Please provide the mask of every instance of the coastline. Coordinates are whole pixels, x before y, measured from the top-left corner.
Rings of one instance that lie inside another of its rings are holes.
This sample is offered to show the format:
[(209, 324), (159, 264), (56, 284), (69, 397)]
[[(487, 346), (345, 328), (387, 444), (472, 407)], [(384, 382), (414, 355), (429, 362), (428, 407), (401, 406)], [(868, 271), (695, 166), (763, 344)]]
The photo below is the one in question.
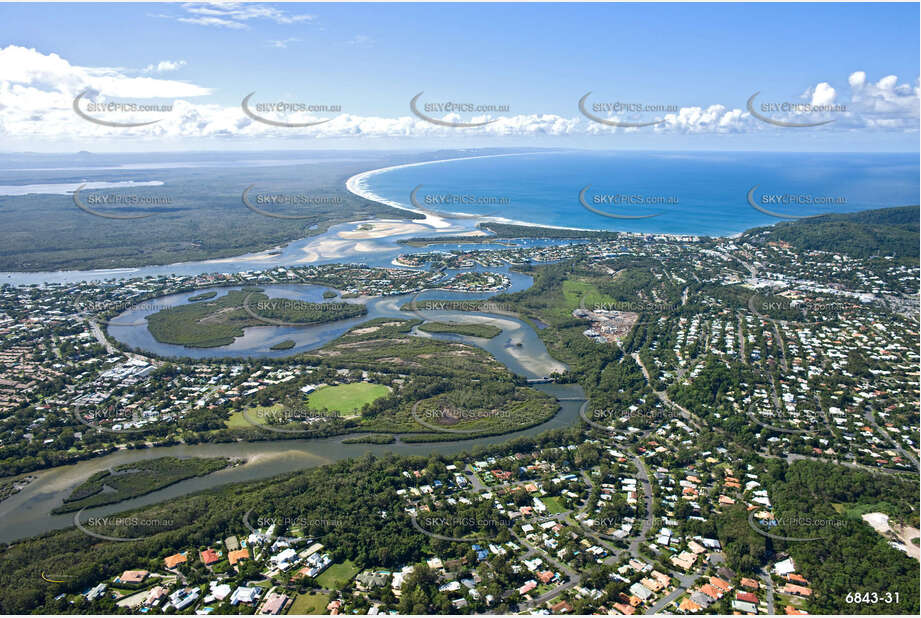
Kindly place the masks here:
[[(427, 216), (418, 223), (436, 228), (442, 228), (452, 226), (445, 220), (451, 218), (453, 214), (457, 216), (470, 216), (463, 213), (446, 213), (442, 215), (436, 215), (430, 212), (419, 210), (393, 200), (389, 200), (371, 191), (364, 182), (368, 179), (379, 174), (399, 169), (435, 164), (477, 159), (546, 154), (552, 153), (540, 152), (508, 153), (470, 156), (402, 164), (369, 170), (356, 174), (347, 179), (345, 187), (348, 191), (359, 197), (398, 209)], [(585, 228), (558, 226), (547, 225), (492, 216), (485, 216), (478, 219), (482, 221), (491, 221), (505, 224), (539, 228), (589, 232), (604, 231)]]
[[(373, 192), (367, 187), (366, 180), (379, 174), (400, 169), (436, 164), (478, 159), (543, 154), (556, 154), (545, 152), (522, 152), (471, 156), (394, 165), (365, 171), (349, 177), (345, 184), (347, 190), (356, 196), (401, 210), (425, 215), (425, 219), (416, 222), (421, 225), (428, 225), (437, 229), (443, 229), (452, 225), (446, 220), (453, 216), (470, 216), (465, 213), (447, 213), (440, 215), (416, 209), (396, 201), (385, 198)], [(623, 231), (550, 225), (493, 216), (483, 216), (478, 219), (479, 223), (492, 222), (523, 227), (584, 232), (612, 232), (634, 236), (652, 235), (676, 240), (687, 237), (702, 238), (700, 234), (684, 234)], [(722, 236), (706, 235), (710, 238), (738, 238), (745, 232), (738, 232), (732, 235)]]

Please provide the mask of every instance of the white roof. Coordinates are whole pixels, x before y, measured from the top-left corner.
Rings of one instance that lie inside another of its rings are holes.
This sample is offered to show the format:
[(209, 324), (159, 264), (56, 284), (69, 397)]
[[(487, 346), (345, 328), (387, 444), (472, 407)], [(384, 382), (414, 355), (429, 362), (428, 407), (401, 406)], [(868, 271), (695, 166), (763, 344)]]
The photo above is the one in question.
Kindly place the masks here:
[(791, 557), (787, 559), (782, 561), (775, 564), (774, 568), (774, 572), (778, 575), (782, 576), (791, 573), (795, 572), (796, 568)]

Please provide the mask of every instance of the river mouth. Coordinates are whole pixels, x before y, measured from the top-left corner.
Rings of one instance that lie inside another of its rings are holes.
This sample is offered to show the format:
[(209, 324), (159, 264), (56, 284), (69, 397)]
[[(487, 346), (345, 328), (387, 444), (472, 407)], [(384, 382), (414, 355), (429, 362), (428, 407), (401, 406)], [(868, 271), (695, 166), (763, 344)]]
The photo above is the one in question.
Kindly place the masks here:
[[(358, 324), (377, 318), (444, 320), (456, 322), (493, 324), (503, 331), (493, 339), (420, 332), (414, 335), (470, 344), (487, 351), (514, 374), (531, 379), (542, 379), (554, 371), (566, 371), (566, 365), (552, 358), (532, 326), (514, 315), (426, 308), (421, 315), (400, 308), (414, 300), (483, 300), (497, 293), (466, 293), (432, 289), (418, 294), (355, 299), (368, 307), (367, 315), (331, 323), (293, 327), (270, 325), (245, 328), (245, 336), (222, 348), (190, 348), (157, 342), (151, 335), (144, 318), (165, 306), (177, 306), (202, 293), (202, 289), (162, 297), (131, 308), (109, 321), (108, 334), (121, 343), (157, 356), (175, 358), (240, 358), (287, 357), (325, 345)], [(558, 399), (560, 410), (544, 423), (511, 433), (434, 443), (405, 443), (399, 440), (391, 445), (348, 444), (343, 441), (362, 432), (322, 438), (233, 443), (233, 455), (247, 459), (245, 464), (180, 482), (141, 497), (90, 510), (84, 515), (99, 517), (149, 505), (227, 484), (260, 480), (371, 453), (410, 455), (453, 454), (574, 425), (585, 400), (583, 390), (576, 384), (535, 384), (531, 386)], [(10, 543), (54, 530), (73, 526), (73, 514), (51, 515), (76, 486), (95, 473), (118, 465), (167, 456), (184, 457), (226, 456), (228, 444), (202, 444), (117, 451), (108, 455), (33, 473), (37, 478), (17, 494), (0, 503), (0, 516), (3, 520), (0, 542)], [(308, 284), (260, 286), (269, 297), (314, 301), (330, 288)], [(512, 285), (504, 291), (516, 291), (531, 286), (530, 277), (511, 272)], [(281, 351), (268, 349), (283, 338), (295, 340), (295, 348)], [(219, 296), (239, 287), (215, 288)], [(343, 302), (339, 295), (329, 302)]]

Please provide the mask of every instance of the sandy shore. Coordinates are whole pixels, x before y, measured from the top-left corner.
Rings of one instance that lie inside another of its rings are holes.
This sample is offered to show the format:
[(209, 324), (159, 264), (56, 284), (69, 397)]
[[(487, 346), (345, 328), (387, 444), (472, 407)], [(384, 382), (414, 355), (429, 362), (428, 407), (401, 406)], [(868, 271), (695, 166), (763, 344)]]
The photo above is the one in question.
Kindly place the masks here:
[[(388, 200), (370, 190), (367, 185), (367, 179), (382, 173), (399, 169), (435, 164), (475, 159), (547, 154), (543, 152), (526, 152), (522, 153), (510, 153), (486, 155), (479, 155), (438, 160), (426, 161), (384, 167), (359, 173), (349, 178), (346, 182), (347, 190), (360, 197), (399, 209), (425, 215), (425, 219), (420, 223), (439, 230), (452, 225), (444, 219), (450, 215), (440, 216), (431, 212), (418, 210), (406, 204), (392, 200)], [(495, 217), (483, 217), (483, 220), (490, 220), (499, 222), (537, 227), (550, 227)]]
[(316, 262), (321, 259), (345, 258), (357, 254), (378, 252), (381, 247), (373, 241), (357, 241), (353, 239), (342, 239), (328, 238), (310, 244), (301, 248), (304, 256), (295, 262), (299, 264)]
[[(372, 223), (359, 224), (358, 229), (350, 231), (341, 231), (337, 234), (338, 238), (359, 240), (385, 238), (385, 237), (415, 233), (423, 233), (429, 230), (428, 226), (412, 222), (400, 221), (376, 221)], [(359, 229), (366, 226), (369, 229)]]
[[(399, 169), (435, 164), (476, 159), (547, 154), (554, 154), (554, 152), (522, 152), (471, 156), (410, 163), (384, 167), (355, 174), (346, 181), (347, 190), (360, 197), (399, 209), (425, 215), (425, 219), (419, 223), (438, 229), (451, 226), (444, 218), (450, 218), (449, 214), (439, 215), (426, 211), (422, 211), (400, 202), (386, 199), (370, 190), (367, 184), (368, 179), (379, 174)], [(483, 216), (479, 220), (526, 227), (585, 232), (614, 231), (623, 234), (637, 236), (650, 235), (669, 238), (698, 237), (702, 235), (690, 234), (627, 232), (619, 230), (611, 230), (549, 225), (494, 216)], [(745, 232), (740, 232), (727, 237), (730, 238), (739, 237)]]
[(235, 262), (266, 262), (278, 257), (283, 249), (280, 245), (273, 248), (260, 252), (245, 256), (232, 257), (228, 258), (217, 258), (203, 261), (202, 263), (215, 264)]
[[(347, 190), (360, 197), (399, 209), (425, 215), (425, 219), (421, 220), (420, 224), (444, 231), (444, 227), (451, 227), (450, 223), (446, 220), (450, 215), (437, 215), (428, 211), (423, 211), (393, 200), (388, 200), (370, 190), (367, 185), (367, 179), (382, 173), (399, 169), (435, 164), (466, 160), (542, 154), (550, 154), (543, 152), (526, 152), (524, 153), (511, 153), (487, 155), (480, 155), (439, 160), (425, 161), (384, 167), (355, 174), (346, 181)], [(604, 231), (585, 228), (546, 225), (494, 216), (482, 216), (480, 220), (519, 226), (574, 231)]]

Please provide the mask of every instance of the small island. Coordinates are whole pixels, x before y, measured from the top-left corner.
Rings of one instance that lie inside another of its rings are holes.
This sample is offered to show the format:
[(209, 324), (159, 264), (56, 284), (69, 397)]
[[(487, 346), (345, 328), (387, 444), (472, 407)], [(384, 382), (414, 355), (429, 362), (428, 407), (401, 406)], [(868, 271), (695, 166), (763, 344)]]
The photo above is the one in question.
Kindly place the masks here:
[(17, 493), (38, 477), (31, 475), (27, 475), (23, 477), (11, 479), (7, 479), (0, 481), (0, 502), (8, 498)]
[(187, 299), (191, 302), (194, 302), (206, 300), (209, 300), (217, 296), (217, 291), (207, 291), (190, 297)]
[(68, 497), (64, 499), (64, 504), (52, 510), (54, 514), (67, 513), (85, 508), (117, 503), (148, 494), (183, 480), (212, 473), (230, 466), (235, 461), (226, 457), (210, 458), (193, 458), (181, 459), (174, 457), (164, 457), (156, 459), (126, 464), (98, 472), (75, 488)]
[(270, 347), (270, 350), (287, 350), (292, 348), (297, 344), (292, 340), (285, 340)]
[(240, 290), (234, 290), (217, 299), (178, 306), (162, 310), (147, 317), (149, 331), (158, 342), (189, 347), (218, 347), (228, 345), (244, 334), (244, 328), (252, 326), (281, 325), (309, 325), (357, 317), (368, 313), (365, 305), (346, 303), (315, 303), (306, 301), (270, 298), (259, 288), (248, 287)]
[(418, 326), (418, 329), (430, 333), (453, 334), (491, 339), (500, 334), (502, 330), (494, 325), (486, 324), (462, 324), (435, 322), (428, 322)]
[(343, 444), (391, 444), (395, 442), (395, 437), (390, 434), (369, 434), (360, 436), (343, 439)]

